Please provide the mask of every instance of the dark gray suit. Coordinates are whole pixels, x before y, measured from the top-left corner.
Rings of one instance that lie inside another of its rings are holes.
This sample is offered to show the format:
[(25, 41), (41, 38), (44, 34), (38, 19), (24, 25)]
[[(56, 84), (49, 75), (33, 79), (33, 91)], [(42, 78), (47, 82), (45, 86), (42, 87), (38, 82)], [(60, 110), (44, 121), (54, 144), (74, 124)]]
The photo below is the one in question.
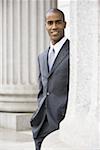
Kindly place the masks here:
[[(37, 144), (39, 140), (41, 141), (50, 133), (58, 129), (59, 129), (59, 123), (64, 119), (67, 107), (68, 98), (69, 84), (69, 40), (66, 40), (66, 41), (62, 47), (56, 58), (52, 68), (50, 72), (48, 70), (48, 50), (42, 53), (39, 57), (39, 72), (40, 70), (39, 79), (39, 86), (40, 88), (38, 96), (38, 102), (39, 106), (37, 110), (33, 115), (31, 119), (31, 123), (33, 135), (34, 138), (36, 143)], [(39, 148), (37, 148), (37, 150), (41, 149)]]

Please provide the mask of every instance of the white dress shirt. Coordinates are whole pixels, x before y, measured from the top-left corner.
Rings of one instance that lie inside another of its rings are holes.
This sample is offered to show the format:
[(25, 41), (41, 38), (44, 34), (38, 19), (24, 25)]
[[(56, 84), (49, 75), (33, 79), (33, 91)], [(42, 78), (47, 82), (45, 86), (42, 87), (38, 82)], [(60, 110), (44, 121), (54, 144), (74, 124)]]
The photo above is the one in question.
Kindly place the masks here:
[[(52, 45), (51, 41), (50, 43), (50, 47), (48, 57), (49, 70), (51, 70), (51, 69), (53, 65), (54, 61), (56, 58), (63, 45), (67, 39), (66, 37), (63, 37), (61, 40), (54, 45)], [(53, 51), (52, 52), (52, 50), (53, 50)], [(51, 57), (52, 57), (52, 58), (51, 59)]]
[(55, 51), (55, 56), (54, 60), (56, 58), (60, 50), (67, 39), (66, 37), (63, 37), (61, 40), (54, 45), (52, 45), (51, 41), (50, 43), (50, 47), (49, 54), (51, 50), (54, 49)]

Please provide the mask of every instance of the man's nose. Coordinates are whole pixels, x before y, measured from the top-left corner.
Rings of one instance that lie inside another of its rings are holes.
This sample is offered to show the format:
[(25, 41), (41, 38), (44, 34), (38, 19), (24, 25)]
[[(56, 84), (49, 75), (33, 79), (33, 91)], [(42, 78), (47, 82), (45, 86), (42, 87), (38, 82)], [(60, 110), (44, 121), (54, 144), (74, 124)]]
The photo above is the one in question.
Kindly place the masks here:
[(54, 22), (53, 21), (52, 28), (55, 29), (57, 28), (57, 24)]

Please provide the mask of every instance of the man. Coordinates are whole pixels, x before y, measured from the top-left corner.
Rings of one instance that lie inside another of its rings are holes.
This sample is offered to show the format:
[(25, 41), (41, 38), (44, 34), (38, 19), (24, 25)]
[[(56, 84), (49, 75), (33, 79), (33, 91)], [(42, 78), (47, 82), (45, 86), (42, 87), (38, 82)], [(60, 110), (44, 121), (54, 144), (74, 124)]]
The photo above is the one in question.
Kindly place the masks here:
[(48, 49), (41, 54), (40, 55), (38, 59), (39, 65), (39, 84), (38, 103), (38, 107), (37, 111), (33, 115), (31, 119), (31, 123), (34, 141), (36, 146), (36, 150), (40, 150), (42, 141), (47, 135), (56, 130), (59, 129), (59, 125), (62, 120), (64, 119), (67, 107), (68, 100), (69, 82), (69, 40), (65, 37), (64, 32), (64, 30), (66, 27), (65, 17), (62, 11), (58, 9), (51, 9), (47, 12), (46, 17), (46, 28), (50, 37), (50, 45)]

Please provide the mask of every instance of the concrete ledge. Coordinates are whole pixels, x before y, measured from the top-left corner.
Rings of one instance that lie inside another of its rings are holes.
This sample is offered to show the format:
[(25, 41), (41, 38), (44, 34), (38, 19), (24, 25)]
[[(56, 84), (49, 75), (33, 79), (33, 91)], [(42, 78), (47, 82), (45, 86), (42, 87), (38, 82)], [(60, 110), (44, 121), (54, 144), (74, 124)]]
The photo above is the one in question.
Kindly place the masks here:
[(30, 123), (30, 119), (32, 115), (32, 113), (10, 113), (6, 112), (8, 113), (2, 112), (0, 112), (0, 128), (13, 129), (17, 131), (22, 131), (31, 129)]

